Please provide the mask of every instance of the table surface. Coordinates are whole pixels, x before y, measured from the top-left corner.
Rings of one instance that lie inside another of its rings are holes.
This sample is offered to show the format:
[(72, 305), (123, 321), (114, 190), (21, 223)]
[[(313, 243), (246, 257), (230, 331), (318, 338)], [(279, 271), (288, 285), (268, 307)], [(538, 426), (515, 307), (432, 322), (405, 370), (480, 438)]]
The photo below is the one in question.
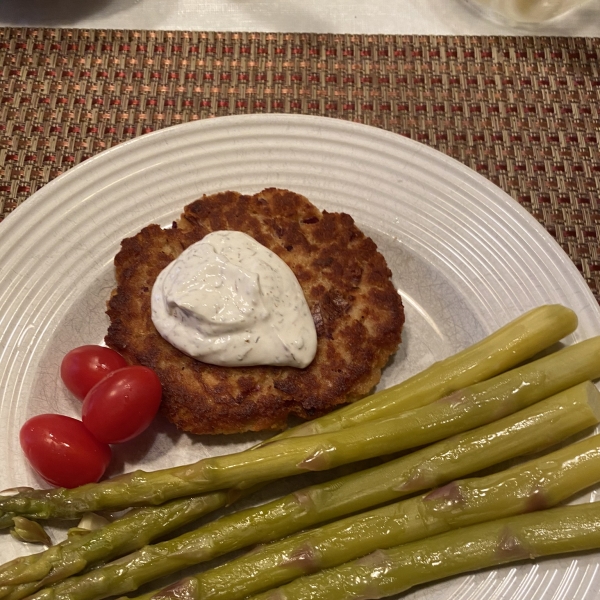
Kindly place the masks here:
[(302, 0), (278, 0), (274, 2), (261, 0), (86, 0), (1, 0), (0, 5), (0, 26), (61, 27), (125, 29), (221, 31), (381, 34), (487, 35), (534, 33), (540, 35), (583, 36), (600, 36), (600, 0), (592, 0), (586, 6), (562, 18), (528, 31), (505, 26), (479, 18), (463, 0)]

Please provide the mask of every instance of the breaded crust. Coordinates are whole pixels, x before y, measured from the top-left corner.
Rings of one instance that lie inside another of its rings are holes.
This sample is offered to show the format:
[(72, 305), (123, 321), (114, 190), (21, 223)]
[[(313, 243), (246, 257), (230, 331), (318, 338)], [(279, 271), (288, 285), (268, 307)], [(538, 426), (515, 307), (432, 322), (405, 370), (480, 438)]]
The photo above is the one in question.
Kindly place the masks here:
[[(391, 281), (391, 273), (373, 241), (362, 233), (348, 214), (321, 212), (304, 197), (286, 190), (267, 189), (252, 196), (229, 192), (206, 196), (186, 206), (180, 219), (169, 230), (150, 224), (135, 236), (124, 240), (115, 260), (117, 286), (108, 304), (110, 326), (105, 340), (108, 346), (119, 352), (132, 364), (140, 364), (153, 368), (163, 384), (163, 412), (179, 429), (196, 434), (232, 433), (285, 428), (290, 415), (311, 419), (365, 395), (378, 383), (383, 368), (400, 343), (404, 314), (400, 297)], [(202, 363), (181, 353), (159, 335), (151, 320), (150, 299), (152, 287), (158, 274), (188, 246), (216, 230), (238, 230), (248, 234), (280, 256), (291, 268), (301, 284), (317, 329), (318, 345), (316, 357), (307, 368), (259, 366), (227, 368)]]

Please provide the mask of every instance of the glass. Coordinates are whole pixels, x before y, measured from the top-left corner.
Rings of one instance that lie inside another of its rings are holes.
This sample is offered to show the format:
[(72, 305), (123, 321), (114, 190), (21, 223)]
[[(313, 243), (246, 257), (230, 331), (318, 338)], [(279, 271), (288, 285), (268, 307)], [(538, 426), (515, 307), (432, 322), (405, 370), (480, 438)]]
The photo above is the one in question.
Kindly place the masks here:
[(490, 18), (514, 24), (532, 24), (545, 22), (558, 17), (589, 2), (589, 0), (465, 0), (468, 4), (483, 12)]

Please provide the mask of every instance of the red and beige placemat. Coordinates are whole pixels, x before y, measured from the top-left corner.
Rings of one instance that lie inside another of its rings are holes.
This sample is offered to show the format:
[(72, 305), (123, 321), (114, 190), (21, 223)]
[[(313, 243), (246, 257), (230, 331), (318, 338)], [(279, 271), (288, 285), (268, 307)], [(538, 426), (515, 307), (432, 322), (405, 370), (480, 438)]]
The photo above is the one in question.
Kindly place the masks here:
[(174, 124), (222, 115), (281, 112), (320, 115), (362, 122), (413, 138), (454, 157), (500, 186), (542, 223), (567, 252), (600, 300), (599, 211), (600, 165), (600, 39), (525, 37), (447, 37), (120, 31), (0, 28), (0, 220), (51, 179), (87, 158), (122, 141)]

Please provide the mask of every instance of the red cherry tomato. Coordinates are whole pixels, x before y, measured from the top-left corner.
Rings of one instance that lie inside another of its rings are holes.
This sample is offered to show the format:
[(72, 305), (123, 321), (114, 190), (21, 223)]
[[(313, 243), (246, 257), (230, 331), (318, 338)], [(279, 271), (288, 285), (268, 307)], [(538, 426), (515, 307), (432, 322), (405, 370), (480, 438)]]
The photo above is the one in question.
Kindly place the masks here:
[(155, 372), (147, 367), (139, 366), (130, 366), (112, 372), (93, 387), (85, 397), (82, 409), (82, 421), (92, 434), (101, 441), (108, 443), (120, 443), (131, 439), (146, 429), (157, 413), (162, 395), (161, 384)]
[(38, 474), (51, 484), (56, 486), (70, 488), (98, 481), (104, 473), (111, 459), (111, 450), (108, 445), (95, 439), (79, 420), (59, 414), (40, 414), (25, 422), (20, 431), (20, 444), (31, 465)]
[(65, 355), (61, 364), (61, 378), (67, 387), (78, 399), (83, 400), (91, 388), (108, 374), (116, 370), (127, 366), (128, 364), (124, 358), (112, 349), (95, 345), (85, 345), (72, 350)]

